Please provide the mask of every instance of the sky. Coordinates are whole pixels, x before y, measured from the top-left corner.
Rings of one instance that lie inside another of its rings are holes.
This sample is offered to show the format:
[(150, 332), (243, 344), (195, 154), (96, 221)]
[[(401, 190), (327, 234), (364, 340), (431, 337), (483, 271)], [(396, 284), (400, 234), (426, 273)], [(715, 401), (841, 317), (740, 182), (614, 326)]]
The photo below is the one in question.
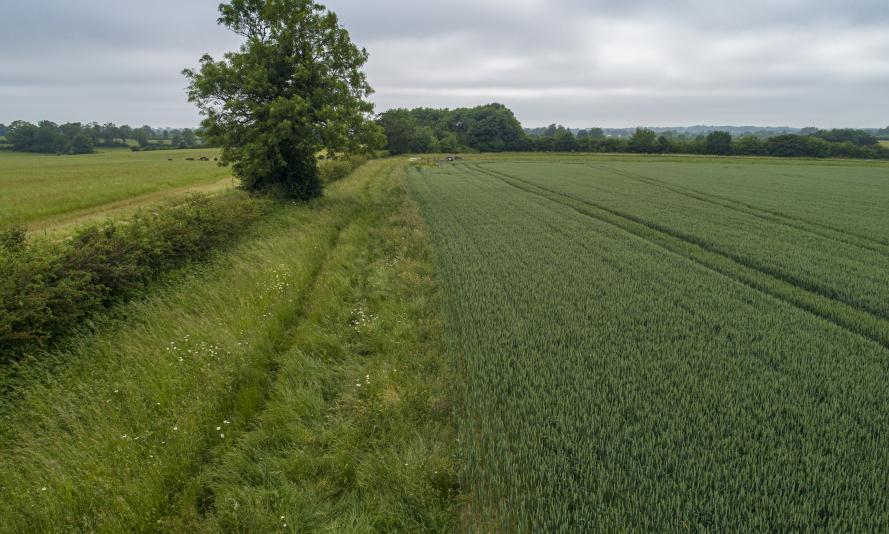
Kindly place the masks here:
[[(527, 127), (559, 123), (571, 127), (602, 127), (724, 125), (851, 127), (884, 127), (889, 124), (889, 2), (883, 0), (497, 0), (331, 0), (324, 4), (336, 12), (356, 43), (371, 54), (366, 68), (378, 111), (399, 107), (460, 107), (492, 102), (507, 104)], [(203, 52), (218, 56), (239, 46), (239, 38), (216, 24), (218, 0), (152, 0), (148, 2), (97, 0), (32, 0), (5, 3), (0, 18), (0, 123), (16, 120), (92, 121), (179, 127), (196, 126), (201, 118), (186, 98), (182, 69), (195, 66)]]

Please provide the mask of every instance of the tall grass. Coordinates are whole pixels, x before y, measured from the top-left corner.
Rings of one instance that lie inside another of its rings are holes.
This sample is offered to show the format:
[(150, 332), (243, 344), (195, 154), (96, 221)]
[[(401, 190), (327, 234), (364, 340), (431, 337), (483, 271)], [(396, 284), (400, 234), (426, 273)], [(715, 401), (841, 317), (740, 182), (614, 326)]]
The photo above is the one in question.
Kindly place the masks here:
[[(157, 531), (171, 528), (221, 530), (238, 523), (283, 528), (282, 515), (334, 530), (341, 520), (357, 527), (381, 524), (446, 528), (453, 520), (452, 459), (437, 351), (437, 324), (434, 318), (435, 294), (421, 231), (408, 227), (398, 231), (400, 217), (410, 217), (393, 161), (374, 161), (330, 187), (327, 197), (308, 206), (288, 206), (270, 215), (235, 250), (210, 265), (192, 267), (176, 281), (147, 298), (125, 305), (93, 335), (80, 338), (67, 350), (47, 355), (43, 363), (26, 367), (0, 406), (0, 523), (8, 531)], [(358, 393), (356, 373), (373, 383)], [(390, 424), (397, 441), (382, 432), (381, 421)], [(309, 466), (331, 464), (330, 472), (316, 466), (302, 470), (286, 463)], [(394, 457), (409, 465), (391, 473)], [(363, 472), (365, 476), (338, 477), (333, 475)], [(425, 460), (409, 468), (415, 456)], [(380, 418), (389, 413), (401, 419)]]

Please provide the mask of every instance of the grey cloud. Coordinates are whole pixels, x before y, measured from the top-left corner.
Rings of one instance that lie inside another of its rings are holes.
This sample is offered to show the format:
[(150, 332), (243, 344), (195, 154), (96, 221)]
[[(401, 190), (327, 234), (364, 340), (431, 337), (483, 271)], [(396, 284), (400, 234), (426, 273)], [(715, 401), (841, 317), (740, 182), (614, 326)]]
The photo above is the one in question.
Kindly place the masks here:
[[(454, 0), (448, 4), (423, 0), (328, 0), (327, 5), (337, 12), (357, 43), (372, 54), (368, 69), (378, 108), (422, 105), (456, 107), (495, 100), (511, 106), (528, 125), (559, 121), (573, 126), (708, 123), (881, 126), (889, 123), (889, 111), (883, 103), (889, 84), (889, 5), (883, 0), (750, 0), (743, 2), (716, 0), (622, 0)], [(62, 4), (48, 0), (33, 0), (5, 6), (0, 26), (0, 123), (17, 118), (90, 119), (189, 126), (197, 121), (197, 113), (185, 102), (181, 69), (195, 64), (203, 51), (217, 54), (237, 46), (238, 39), (215, 25), (217, 1), (154, 0), (151, 4), (92, 0)]]

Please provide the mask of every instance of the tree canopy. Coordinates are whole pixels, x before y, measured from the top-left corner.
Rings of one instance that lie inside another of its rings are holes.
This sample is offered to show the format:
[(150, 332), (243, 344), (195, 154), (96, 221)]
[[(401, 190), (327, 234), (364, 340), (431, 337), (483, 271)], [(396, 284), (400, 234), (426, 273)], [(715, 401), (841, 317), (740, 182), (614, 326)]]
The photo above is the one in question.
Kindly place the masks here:
[(50, 121), (40, 121), (37, 125), (23, 121), (15, 121), (8, 128), (7, 141), (15, 151), (60, 154), (86, 154), (94, 152), (94, 142), (87, 129), (79, 123), (70, 123), (59, 125)]
[(722, 131), (715, 131), (708, 134), (706, 138), (706, 148), (708, 154), (719, 155), (728, 155), (732, 153), (732, 136), (728, 132)]
[(207, 54), (200, 60), (200, 69), (183, 71), (189, 81), (188, 99), (198, 106), (205, 118), (202, 123), (207, 139), (222, 148), (221, 164), (230, 164), (245, 188), (252, 190), (271, 190), (303, 200), (320, 195), (322, 191), (317, 165), (317, 152), (325, 150), (332, 155), (370, 150), (383, 143), (379, 129), (371, 120), (373, 105), (367, 100), (372, 90), (362, 69), (368, 58), (367, 52), (354, 45), (335, 14), (311, 0), (234, 0), (220, 6), (219, 23), (246, 39), (238, 51), (227, 53), (219, 62)]
[(501, 104), (495, 103), (472, 108), (446, 109), (417, 108), (412, 110), (394, 109), (381, 114), (377, 121), (385, 133), (388, 149), (393, 154), (439, 152), (461, 152), (466, 151), (495, 152), (525, 150), (527, 146), (526, 136), (519, 122), (511, 110)]
[[(86, 154), (93, 153), (96, 147), (129, 147), (135, 150), (152, 150), (195, 147), (203, 144), (195, 131), (188, 129), (154, 129), (147, 125), (137, 128), (126, 125), (117, 126), (113, 123), (100, 124), (96, 122), (85, 124), (77, 122), (73, 123), (57, 124), (51, 121), (45, 120), (35, 124), (25, 121), (15, 121), (5, 128), (6, 141), (15, 151), (57, 154)], [(163, 142), (172, 135), (174, 141), (171, 145)], [(137, 148), (127, 143), (131, 140), (136, 140)]]

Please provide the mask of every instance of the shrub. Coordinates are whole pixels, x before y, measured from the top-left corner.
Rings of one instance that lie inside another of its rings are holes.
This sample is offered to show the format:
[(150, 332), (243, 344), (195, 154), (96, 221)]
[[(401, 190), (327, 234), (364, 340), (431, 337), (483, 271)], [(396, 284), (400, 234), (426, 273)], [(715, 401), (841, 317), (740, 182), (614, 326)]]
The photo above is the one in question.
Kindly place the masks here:
[(330, 159), (319, 162), (319, 175), (323, 183), (330, 183), (346, 177), (353, 171), (365, 163), (369, 159), (364, 156), (352, 156), (346, 159)]
[(47, 345), (70, 331), (92, 314), (135, 295), (160, 275), (192, 261), (203, 259), (261, 215), (267, 204), (260, 200), (231, 195), (213, 199), (195, 194), (179, 206), (139, 214), (125, 224), (108, 223), (86, 227), (64, 243), (27, 242), (23, 228), (12, 228), (0, 233), (0, 363), (8, 362), (28, 350)]

